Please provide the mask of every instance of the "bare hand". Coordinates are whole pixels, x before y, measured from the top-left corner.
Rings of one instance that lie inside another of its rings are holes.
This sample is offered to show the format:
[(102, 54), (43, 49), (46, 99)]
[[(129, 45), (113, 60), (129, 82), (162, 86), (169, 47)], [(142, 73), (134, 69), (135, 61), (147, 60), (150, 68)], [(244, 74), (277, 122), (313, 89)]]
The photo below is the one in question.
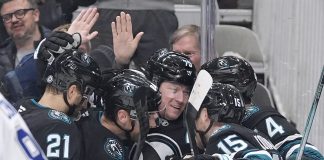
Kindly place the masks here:
[(83, 9), (77, 17), (72, 23), (70, 27), (67, 32), (70, 34), (77, 33), (75, 32), (80, 33), (82, 39), (82, 43), (86, 43), (88, 42), (96, 36), (97, 36), (98, 32), (96, 31), (89, 33), (91, 29), (97, 20), (99, 16), (99, 13), (97, 12), (97, 8), (89, 8), (87, 9)]
[(122, 65), (127, 64), (131, 61), (130, 60), (134, 54), (139, 42), (141, 38), (144, 33), (142, 32), (138, 33), (135, 38), (133, 37), (132, 28), (131, 16), (128, 14), (123, 13), (125, 12), (121, 12), (119, 17), (118, 15), (116, 18), (116, 22), (112, 22), (111, 25), (113, 37), (113, 45), (115, 57), (115, 59), (117, 63)]

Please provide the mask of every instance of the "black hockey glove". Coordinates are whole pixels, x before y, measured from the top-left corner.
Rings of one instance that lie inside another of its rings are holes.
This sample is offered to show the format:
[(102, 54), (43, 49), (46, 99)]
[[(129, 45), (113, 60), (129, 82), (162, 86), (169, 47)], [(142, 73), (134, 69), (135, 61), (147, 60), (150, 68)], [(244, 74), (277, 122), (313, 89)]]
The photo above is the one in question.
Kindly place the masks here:
[(78, 33), (71, 35), (65, 32), (57, 31), (58, 32), (53, 32), (49, 37), (42, 40), (36, 50), (34, 55), (34, 59), (37, 59), (44, 60), (50, 63), (50, 61), (56, 57), (60, 54), (66, 51), (66, 50), (75, 49), (79, 47), (81, 43), (81, 35)]
[(40, 77), (42, 77), (46, 69), (47, 65), (52, 63), (57, 56), (67, 51), (71, 51), (72, 48), (78, 48), (81, 43), (81, 35), (78, 33), (71, 35), (67, 33), (57, 31), (59, 32), (53, 32), (49, 37), (42, 40), (39, 44), (34, 54), (34, 59), (36, 59), (37, 65), (40, 75)]

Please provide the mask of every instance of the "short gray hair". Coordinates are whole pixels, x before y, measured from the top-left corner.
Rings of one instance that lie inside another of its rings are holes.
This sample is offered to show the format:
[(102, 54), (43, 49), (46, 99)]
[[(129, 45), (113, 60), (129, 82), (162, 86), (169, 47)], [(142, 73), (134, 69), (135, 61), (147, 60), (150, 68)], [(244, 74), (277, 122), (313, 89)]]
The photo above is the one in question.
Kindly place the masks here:
[(199, 43), (198, 42), (198, 46), (200, 49), (201, 32), (200, 27), (196, 25), (190, 24), (192, 25), (185, 25), (176, 30), (172, 35), (170, 39), (170, 46), (173, 47), (171, 46), (182, 38), (189, 35), (192, 35), (196, 37)]

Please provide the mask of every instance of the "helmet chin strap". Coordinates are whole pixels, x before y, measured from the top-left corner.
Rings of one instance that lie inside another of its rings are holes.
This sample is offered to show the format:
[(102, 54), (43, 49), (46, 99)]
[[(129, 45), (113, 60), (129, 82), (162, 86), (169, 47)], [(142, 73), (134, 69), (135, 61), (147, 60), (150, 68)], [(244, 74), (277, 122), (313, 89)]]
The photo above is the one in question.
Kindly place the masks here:
[(195, 128), (195, 129), (199, 134), (203, 147), (206, 148), (206, 144), (207, 144), (205, 137), (205, 134), (210, 130), (212, 126), (214, 121), (212, 120), (211, 120), (209, 125), (208, 128), (204, 131), (200, 131), (196, 129), (196, 125)]
[(79, 104), (78, 105), (72, 104), (73, 105), (69, 104), (69, 103), (67, 99), (67, 93), (65, 90), (63, 93), (63, 97), (64, 101), (68, 107), (68, 111), (67, 114), (68, 116), (72, 116), (76, 114), (74, 113), (77, 107), (81, 105), (82, 105), (82, 104), (86, 98), (83, 97)]
[(130, 133), (134, 130), (135, 125), (135, 121), (133, 120), (131, 120), (131, 122), (132, 128), (129, 130), (127, 130), (123, 128), (117, 123), (116, 118), (114, 122), (116, 125), (116, 126), (125, 132), (127, 139), (131, 139)]

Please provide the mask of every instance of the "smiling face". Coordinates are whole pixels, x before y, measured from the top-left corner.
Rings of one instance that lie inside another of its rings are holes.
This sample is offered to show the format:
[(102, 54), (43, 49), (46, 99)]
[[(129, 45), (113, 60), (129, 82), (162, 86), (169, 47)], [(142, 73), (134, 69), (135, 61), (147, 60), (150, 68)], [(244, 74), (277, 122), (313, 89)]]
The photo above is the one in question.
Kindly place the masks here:
[(165, 81), (161, 83), (159, 90), (161, 94), (161, 103), (159, 107), (160, 113), (161, 116), (168, 120), (175, 120), (181, 115), (185, 108), (185, 107), (188, 102), (190, 91), (188, 87), (184, 85), (175, 82)]
[[(38, 29), (39, 13), (38, 9), (34, 9), (36, 10), (26, 10), (24, 15), (23, 18), (19, 19), (14, 15), (12, 15), (11, 20), (8, 22), (4, 22), (4, 25), (9, 36), (13, 38), (13, 40), (24, 40), (29, 38), (33, 36)], [(28, 9), (32, 8), (28, 1), (26, 0), (14, 0), (4, 3), (1, 9), (1, 16), (12, 13), (16, 12), (18, 10), (24, 9)]]

